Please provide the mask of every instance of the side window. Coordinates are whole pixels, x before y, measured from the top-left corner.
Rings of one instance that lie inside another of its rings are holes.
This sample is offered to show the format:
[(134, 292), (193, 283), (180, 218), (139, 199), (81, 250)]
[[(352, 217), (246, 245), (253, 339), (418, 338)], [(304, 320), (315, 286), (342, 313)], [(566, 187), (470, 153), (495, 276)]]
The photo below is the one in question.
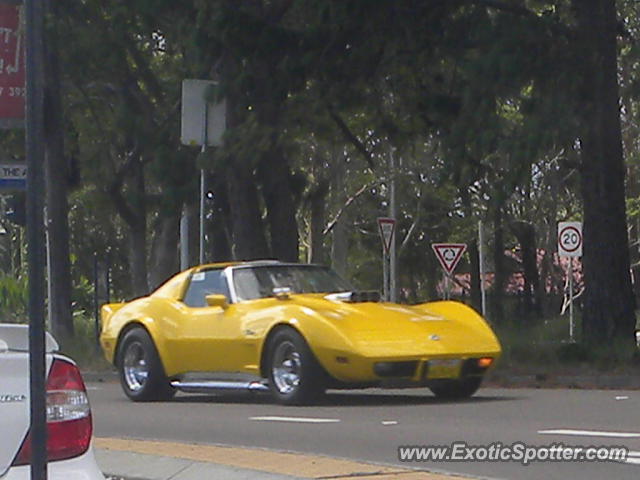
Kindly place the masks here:
[(206, 306), (206, 296), (212, 294), (224, 294), (229, 300), (230, 296), (224, 271), (220, 269), (210, 270), (202, 272), (198, 272), (192, 275), (191, 280), (183, 301), (186, 305), (194, 308)]

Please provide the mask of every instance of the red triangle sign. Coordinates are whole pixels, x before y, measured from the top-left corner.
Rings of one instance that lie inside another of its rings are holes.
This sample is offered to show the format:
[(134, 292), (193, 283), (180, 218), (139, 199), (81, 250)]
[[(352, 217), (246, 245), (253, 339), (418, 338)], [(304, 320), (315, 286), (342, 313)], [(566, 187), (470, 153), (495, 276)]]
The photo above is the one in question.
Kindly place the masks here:
[(463, 254), (466, 250), (467, 246), (466, 244), (442, 243), (433, 243), (431, 246), (442, 267), (448, 274), (452, 273), (459, 262)]
[(393, 237), (395, 231), (396, 219), (383, 217), (377, 219), (381, 238), (384, 250), (386, 254), (389, 254)]

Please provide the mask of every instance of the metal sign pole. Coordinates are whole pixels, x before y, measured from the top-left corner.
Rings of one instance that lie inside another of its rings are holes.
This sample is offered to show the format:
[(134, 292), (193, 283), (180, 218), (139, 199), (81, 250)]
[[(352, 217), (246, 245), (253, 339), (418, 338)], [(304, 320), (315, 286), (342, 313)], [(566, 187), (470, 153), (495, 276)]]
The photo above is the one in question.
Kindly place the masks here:
[(451, 296), (451, 282), (450, 275), (446, 273), (445, 274), (445, 300), (449, 300)]
[[(398, 276), (395, 231), (394, 227), (394, 234), (391, 236), (388, 257), (389, 255), (389, 301), (393, 302), (397, 302), (397, 286)], [(390, 218), (396, 220), (396, 176), (394, 150), (391, 146), (389, 154), (390, 158), (390, 195), (389, 210)]]
[(382, 256), (383, 264), (383, 297), (384, 301), (389, 301), (389, 267), (388, 256), (385, 249), (383, 247), (383, 258)]
[[(201, 167), (200, 174), (200, 227), (199, 250), (199, 263), (200, 265), (204, 264), (205, 242), (205, 234), (204, 230), (205, 218), (205, 170)], [(208, 138), (207, 139), (208, 129), (208, 112), (209, 112), (207, 99), (205, 97), (204, 102), (204, 110), (203, 129), (202, 140), (201, 155), (204, 156), (206, 149)]]
[(478, 221), (478, 242), (479, 264), (480, 287), (481, 293), (481, 302), (482, 316), (486, 318), (486, 301), (485, 280), (484, 263), (483, 232), (482, 221)]
[[(203, 168), (200, 172), (200, 227), (199, 250), (199, 263), (200, 265), (204, 264), (205, 252), (205, 234), (204, 230), (205, 222), (205, 172)], [(204, 153), (205, 147), (203, 144), (202, 148), (202, 152)]]
[(574, 343), (574, 320), (573, 297), (573, 257), (569, 257), (569, 289), (570, 305), (569, 303), (570, 319), (569, 331), (570, 337), (570, 342)]
[(189, 266), (189, 223), (187, 209), (186, 205), (184, 205), (183, 208), (180, 221), (180, 267), (181, 271), (186, 270)]
[(569, 277), (568, 281), (569, 289), (569, 309), (570, 315), (569, 332), (570, 342), (575, 342), (575, 331), (573, 301), (573, 285), (574, 281), (573, 276), (573, 257), (578, 257), (582, 256), (583, 243), (582, 232), (582, 222), (570, 221), (568, 222), (558, 222), (558, 255), (561, 257), (569, 257)]
[(44, 6), (42, 0), (25, 0), (26, 34), (26, 89), (27, 93), (26, 124), (26, 151), (28, 171), (27, 184), (27, 230), (28, 252), (29, 298), (28, 304), (29, 326), (30, 401), (30, 431), (32, 452), (30, 464), (31, 480), (47, 480), (47, 451), (45, 373), (45, 283), (44, 278), (45, 252), (43, 201), (43, 194), (45, 190), (44, 161), (45, 156), (43, 139), (44, 135), (44, 55), (43, 30)]

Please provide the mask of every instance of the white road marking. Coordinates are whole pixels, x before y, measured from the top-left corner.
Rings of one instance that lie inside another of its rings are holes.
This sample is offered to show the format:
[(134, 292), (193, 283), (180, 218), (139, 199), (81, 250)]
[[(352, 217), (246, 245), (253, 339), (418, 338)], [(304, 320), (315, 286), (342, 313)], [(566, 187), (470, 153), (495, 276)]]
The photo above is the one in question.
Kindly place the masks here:
[(386, 426), (391, 425), (396, 425), (399, 423), (396, 421), (382, 421), (381, 423)]
[(619, 438), (640, 438), (640, 433), (632, 432), (618, 432), (604, 431), (586, 430), (564, 429), (552, 429), (548, 430), (542, 430), (538, 431), (539, 434), (548, 435), (560, 435), (581, 436), (596, 437)]
[(102, 389), (102, 387), (90, 386), (86, 386), (86, 390), (89, 391), (97, 391)]
[(255, 417), (250, 417), (250, 420), (259, 421), (291, 422), (294, 423), (338, 423), (342, 420), (339, 419), (323, 418), (292, 417), (270, 416), (259, 416)]
[[(538, 433), (545, 435), (563, 435), (580, 436), (595, 437), (618, 438), (640, 438), (640, 433), (632, 432), (615, 432), (605, 431), (585, 430), (563, 429), (551, 429), (549, 430), (539, 430)], [(619, 462), (636, 465), (640, 465), (640, 451), (635, 451), (629, 450), (625, 459), (623, 460), (615, 460)], [(577, 448), (567, 448), (564, 450), (574, 450)]]
[(626, 400), (630, 398), (627, 396), (617, 396), (616, 395), (615, 400)]

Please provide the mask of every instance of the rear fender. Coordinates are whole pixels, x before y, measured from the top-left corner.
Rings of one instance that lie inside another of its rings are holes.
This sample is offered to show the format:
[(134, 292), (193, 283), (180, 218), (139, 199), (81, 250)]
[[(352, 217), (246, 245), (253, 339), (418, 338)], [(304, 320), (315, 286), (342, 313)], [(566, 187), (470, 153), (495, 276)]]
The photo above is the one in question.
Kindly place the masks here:
[[(162, 336), (157, 333), (158, 328), (156, 322), (150, 318), (140, 318), (142, 319), (131, 320), (120, 330), (113, 353), (113, 359), (112, 363), (117, 366), (116, 364), (118, 355), (118, 352), (122, 345), (122, 340), (127, 333), (135, 328), (139, 328), (145, 330), (151, 338), (156, 348), (159, 352), (164, 345), (162, 340)], [(157, 344), (160, 340), (161, 345)]]

